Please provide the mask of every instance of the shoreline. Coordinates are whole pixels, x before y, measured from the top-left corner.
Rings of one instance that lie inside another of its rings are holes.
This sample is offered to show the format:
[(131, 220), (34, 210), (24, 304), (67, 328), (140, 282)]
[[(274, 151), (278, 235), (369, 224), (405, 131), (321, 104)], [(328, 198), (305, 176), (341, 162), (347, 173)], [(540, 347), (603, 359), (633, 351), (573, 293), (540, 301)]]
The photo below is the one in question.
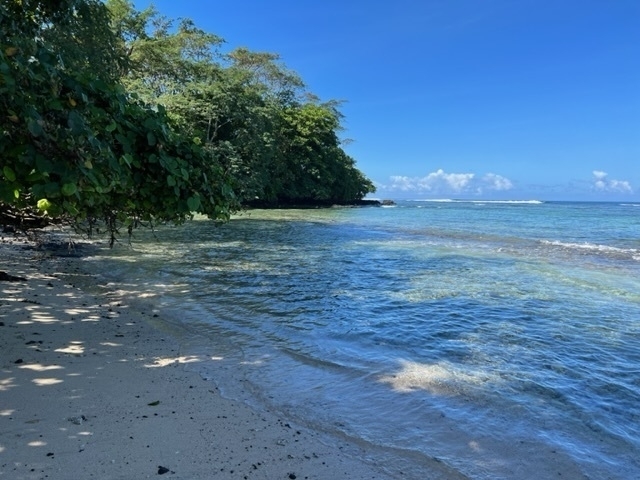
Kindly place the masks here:
[[(333, 479), (338, 478), (361, 479), (418, 478), (387, 465), (376, 451), (304, 426), (273, 412), (256, 410), (245, 403), (222, 397), (215, 383), (186, 368), (190, 363), (213, 360), (182, 355), (177, 339), (160, 326), (163, 313), (141, 312), (142, 305), (127, 301), (116, 292), (94, 294), (95, 279), (82, 271), (79, 258), (46, 254), (18, 237), (3, 237), (0, 244), (0, 270), (28, 280), (21, 282), (0, 281), (0, 477), (15, 480), (85, 478), (118, 479), (141, 478), (208, 479)], [(463, 478), (441, 465), (420, 472), (430, 478)], [(85, 288), (78, 288), (73, 280), (83, 275)]]

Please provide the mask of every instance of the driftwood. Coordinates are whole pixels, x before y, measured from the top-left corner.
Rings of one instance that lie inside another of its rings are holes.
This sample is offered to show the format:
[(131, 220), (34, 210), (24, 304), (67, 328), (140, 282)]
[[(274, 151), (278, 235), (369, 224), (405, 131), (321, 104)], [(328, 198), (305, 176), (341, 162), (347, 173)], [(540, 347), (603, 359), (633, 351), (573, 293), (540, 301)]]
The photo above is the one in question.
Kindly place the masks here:
[(33, 229), (41, 229), (51, 224), (51, 219), (41, 216), (35, 209), (17, 209), (4, 204), (0, 203), (0, 225), (4, 225), (5, 230), (11, 231), (11, 229), (25, 231)]

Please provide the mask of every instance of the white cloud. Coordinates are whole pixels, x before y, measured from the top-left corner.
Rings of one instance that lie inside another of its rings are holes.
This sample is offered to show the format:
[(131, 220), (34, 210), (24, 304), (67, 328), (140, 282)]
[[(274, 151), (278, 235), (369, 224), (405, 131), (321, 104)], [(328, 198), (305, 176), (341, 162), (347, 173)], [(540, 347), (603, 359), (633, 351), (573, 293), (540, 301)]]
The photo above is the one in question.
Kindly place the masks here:
[(483, 177), (483, 181), (487, 184), (489, 189), (499, 191), (509, 190), (513, 188), (513, 184), (508, 178), (492, 173), (488, 173)]
[(448, 173), (441, 169), (438, 170), (430, 173), (423, 177), (394, 176), (390, 177), (390, 184), (382, 187), (389, 191), (413, 192), (417, 193), (436, 194), (480, 194), (484, 191), (503, 191), (513, 189), (513, 184), (508, 178), (492, 173), (488, 173), (481, 177), (477, 177), (475, 173)]
[[(390, 176), (391, 183), (390, 188), (394, 190), (409, 191), (416, 190), (416, 185), (413, 179), (405, 176)], [(387, 186), (382, 185), (382, 188), (387, 188)]]
[(633, 193), (633, 189), (628, 181), (611, 179), (608, 179), (608, 175), (605, 171), (593, 170), (594, 182), (594, 186), (596, 190), (603, 192), (632, 193)]
[(448, 188), (456, 192), (460, 192), (466, 189), (475, 176), (473, 173), (445, 173), (441, 168), (435, 172), (429, 173), (425, 179), (425, 186), (431, 189), (443, 187)]

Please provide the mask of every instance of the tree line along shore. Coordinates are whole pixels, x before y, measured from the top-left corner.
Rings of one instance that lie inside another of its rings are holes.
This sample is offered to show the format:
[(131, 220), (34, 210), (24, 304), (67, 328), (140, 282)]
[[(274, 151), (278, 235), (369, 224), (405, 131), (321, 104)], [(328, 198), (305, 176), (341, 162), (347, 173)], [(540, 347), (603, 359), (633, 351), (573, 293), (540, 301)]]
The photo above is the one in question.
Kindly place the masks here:
[(129, 0), (63, 0), (55, 2), (6, 0), (0, 3), (0, 107), (3, 113), (0, 117), (0, 223), (26, 229), (62, 222), (90, 234), (98, 228), (110, 233), (112, 243), (119, 232), (163, 222), (181, 223), (197, 213), (225, 222), (233, 212), (249, 206), (340, 205), (361, 203), (375, 188), (343, 148), (340, 102), (323, 101), (309, 91), (301, 78), (282, 63), (277, 54), (227, 48), (222, 38), (200, 29), (191, 19), (169, 20), (153, 7), (138, 12)]

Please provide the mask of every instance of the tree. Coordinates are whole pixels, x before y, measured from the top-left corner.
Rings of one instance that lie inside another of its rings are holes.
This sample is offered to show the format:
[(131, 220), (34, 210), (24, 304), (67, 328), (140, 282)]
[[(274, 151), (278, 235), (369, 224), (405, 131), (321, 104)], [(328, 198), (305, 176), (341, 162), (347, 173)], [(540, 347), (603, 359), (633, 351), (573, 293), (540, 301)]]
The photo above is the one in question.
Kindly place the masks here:
[(345, 203), (360, 199), (375, 188), (355, 167), (355, 161), (345, 153), (341, 147), (337, 132), (340, 128), (340, 115), (335, 102), (321, 103), (310, 101), (300, 105), (295, 105), (285, 109), (282, 113), (281, 131), (279, 131), (282, 162), (277, 176), (285, 178), (276, 197), (277, 201), (287, 204), (296, 203), (318, 203), (322, 204)]
[(65, 0), (60, 2), (14, 1), (0, 3), (0, 27), (5, 35), (0, 53), (0, 108), (8, 114), (0, 118), (0, 176), (0, 218), (5, 222), (14, 221), (23, 225), (26, 218), (65, 221), (77, 227), (90, 229), (96, 220), (104, 220), (114, 242), (117, 229), (123, 225), (129, 228), (146, 221), (183, 221), (194, 212), (201, 212), (217, 219), (227, 219), (235, 202), (233, 191), (221, 168), (196, 141), (181, 134), (164, 108), (147, 105), (128, 94), (113, 73), (126, 71), (128, 59), (121, 54), (120, 39), (108, 27), (108, 11), (99, 0)]
[(246, 204), (258, 200), (261, 204), (296, 203), (342, 203), (360, 199), (367, 193), (374, 190), (372, 183), (355, 168), (355, 163), (342, 149), (337, 135), (341, 118), (335, 102), (321, 103), (307, 91), (299, 76), (286, 68), (275, 54), (249, 51), (245, 48), (238, 48), (226, 54), (219, 52), (223, 41), (218, 37), (200, 30), (189, 19), (176, 23), (161, 16), (151, 8), (138, 13), (129, 0), (110, 0), (106, 3), (113, 15), (112, 28), (124, 38), (123, 49), (131, 62), (122, 83), (150, 103), (164, 106), (183, 132), (201, 141), (204, 148), (230, 177), (239, 201)]
[(0, 117), (0, 221), (28, 227), (60, 220), (90, 232), (97, 221), (104, 222), (113, 242), (118, 228), (162, 221), (182, 222), (196, 211), (224, 221), (235, 208), (257, 199), (268, 203), (345, 202), (360, 198), (374, 188), (342, 149), (338, 137), (341, 117), (334, 102), (321, 103), (306, 91), (301, 79), (279, 62), (277, 55), (237, 49), (227, 54), (220, 53), (221, 38), (198, 29), (189, 19), (176, 23), (159, 15), (152, 7), (138, 13), (129, 0), (109, 0), (106, 5), (98, 0), (3, 0), (0, 4), (0, 29), (4, 34), (0, 48), (0, 108), (7, 113)]

